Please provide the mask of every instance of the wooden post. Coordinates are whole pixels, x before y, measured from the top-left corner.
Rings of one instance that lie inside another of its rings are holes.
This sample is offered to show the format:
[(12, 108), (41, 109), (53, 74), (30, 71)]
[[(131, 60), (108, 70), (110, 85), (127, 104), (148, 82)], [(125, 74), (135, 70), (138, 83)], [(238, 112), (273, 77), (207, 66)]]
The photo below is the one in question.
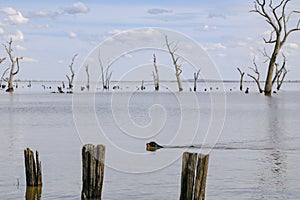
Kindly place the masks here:
[(41, 186), (42, 184), (42, 176), (41, 163), (39, 160), (39, 155), (37, 150), (36, 153), (36, 162), (34, 159), (34, 155), (32, 151), (28, 148), (24, 150), (25, 167), (26, 179), (26, 185), (29, 186)]
[(205, 198), (206, 180), (208, 168), (209, 155), (198, 154), (198, 162), (196, 172), (196, 177), (194, 189), (194, 200), (204, 200)]
[(103, 182), (104, 175), (105, 157), (105, 146), (103, 145), (98, 145), (96, 146), (91, 144), (87, 144), (83, 146), (82, 151), (82, 178), (83, 184), (81, 198), (84, 199), (101, 199)]
[(180, 200), (192, 200), (193, 194), (194, 180), (196, 164), (197, 154), (195, 153), (184, 152), (182, 160), (182, 166), (181, 185), (181, 191)]
[(182, 164), (181, 187), (180, 200), (204, 200), (205, 196), (206, 180), (208, 168), (208, 161), (209, 157), (210, 156), (206, 155), (199, 154), (197, 160), (197, 153), (191, 153), (187, 152), (183, 153)]

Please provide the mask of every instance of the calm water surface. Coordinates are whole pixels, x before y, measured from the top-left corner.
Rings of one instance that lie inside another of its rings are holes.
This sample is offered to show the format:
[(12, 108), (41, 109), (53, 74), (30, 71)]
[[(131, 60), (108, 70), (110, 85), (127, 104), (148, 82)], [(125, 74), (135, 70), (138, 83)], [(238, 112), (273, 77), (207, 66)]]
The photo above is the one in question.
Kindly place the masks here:
[[(237, 92), (227, 93), (226, 114), (223, 130), (215, 149), (211, 151), (207, 184), (206, 199), (237, 199), (242, 200), (251, 199), (300, 199), (300, 101), (300, 92), (294, 91), (283, 91), (271, 98), (254, 93), (247, 95)], [(62, 94), (50, 94), (43, 92), (7, 94), (0, 90), (0, 111), (1, 115), (0, 128), (0, 199), (25, 199), (25, 185), (23, 151), (27, 147), (39, 150), (42, 162), (43, 176), (43, 182), (42, 199), (80, 199), (81, 185), (81, 150), (84, 136), (82, 132), (78, 134), (73, 117), (72, 104), (72, 95)], [(203, 93), (196, 94), (199, 101), (199, 107), (180, 104), (174, 94), (166, 92), (137, 92), (132, 94), (128, 106), (116, 106), (116, 113), (121, 115), (128, 116), (137, 124), (142, 127), (150, 123), (161, 123), (151, 118), (151, 113), (162, 114), (160, 109), (149, 112), (154, 104), (160, 105), (166, 114), (166, 121), (157, 134), (148, 137), (147, 133), (141, 133), (141, 137), (127, 135), (116, 125), (111, 108), (112, 92), (100, 92), (95, 95), (95, 111), (103, 132), (109, 140), (122, 149), (137, 154), (142, 154), (149, 159), (149, 164), (144, 161), (130, 160), (126, 163), (126, 158), (119, 158), (107, 148), (106, 158), (120, 159), (119, 167), (126, 169), (146, 165), (150, 169), (156, 159), (158, 164), (163, 160), (173, 156), (181, 150), (175, 149), (165, 149), (154, 152), (145, 152), (145, 143), (154, 140), (162, 144), (168, 144), (180, 126), (180, 120), (188, 121), (195, 117), (200, 112), (199, 128), (193, 143), (200, 144), (206, 132), (212, 114), (210, 107), (210, 95)], [(176, 157), (173, 161), (157, 170), (150, 170), (146, 173), (128, 173), (112, 167), (106, 167), (103, 194), (103, 199), (179, 199), (181, 162), (181, 157)], [(84, 104), (88, 94), (83, 94), (79, 97), (82, 102), (82, 117), (89, 116)], [(184, 110), (188, 110), (189, 115), (183, 119), (179, 118)], [(117, 99), (125, 98), (128, 93), (124, 92), (119, 95)], [(89, 129), (89, 118), (86, 119), (87, 132), (94, 130)]]

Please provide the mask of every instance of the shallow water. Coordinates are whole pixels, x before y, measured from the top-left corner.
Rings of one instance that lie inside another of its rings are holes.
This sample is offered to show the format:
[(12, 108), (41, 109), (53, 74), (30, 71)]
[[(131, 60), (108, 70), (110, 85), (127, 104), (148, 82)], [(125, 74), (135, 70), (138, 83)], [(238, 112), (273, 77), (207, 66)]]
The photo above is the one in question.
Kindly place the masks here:
[[(211, 108), (211, 96), (207, 93), (198, 93), (196, 97), (199, 104), (193, 104), (194, 97), (190, 93), (152, 92), (99, 92), (93, 97), (95, 101), (95, 108), (91, 111), (87, 99), (91, 98), (91, 94), (81, 94), (72, 99), (76, 95), (61, 94), (50, 94), (44, 91), (22, 92), (11, 95), (0, 91), (0, 111), (1, 115), (0, 126), (0, 199), (25, 199), (25, 185), (23, 151), (27, 147), (39, 150), (43, 173), (43, 182), (42, 199), (80, 199), (81, 187), (81, 149), (83, 144), (88, 142), (99, 143), (103, 141), (103, 137), (98, 138), (97, 133), (105, 136), (113, 145), (107, 144), (105, 177), (103, 193), (103, 199), (179, 199), (180, 186), (181, 154), (188, 149), (164, 149), (154, 152), (147, 152), (144, 145), (152, 140), (164, 145), (173, 144), (181, 145), (196, 144), (201, 144), (209, 128), (210, 120), (214, 113)], [(209, 168), (207, 182), (206, 199), (300, 199), (300, 191), (299, 167), (300, 159), (300, 101), (300, 92), (294, 91), (295, 85), (291, 85), (290, 90), (282, 91), (271, 98), (254, 93), (247, 95), (236, 91), (226, 94), (226, 114), (224, 126), (217, 144), (210, 154)], [(91, 113), (96, 116), (100, 130), (94, 129)], [(199, 127), (195, 127), (194, 119), (199, 123)], [(181, 131), (191, 131), (192, 135)], [(121, 154), (113, 148), (121, 149)], [(75, 124), (74, 119), (81, 120)], [(96, 135), (89, 136), (93, 131)]]

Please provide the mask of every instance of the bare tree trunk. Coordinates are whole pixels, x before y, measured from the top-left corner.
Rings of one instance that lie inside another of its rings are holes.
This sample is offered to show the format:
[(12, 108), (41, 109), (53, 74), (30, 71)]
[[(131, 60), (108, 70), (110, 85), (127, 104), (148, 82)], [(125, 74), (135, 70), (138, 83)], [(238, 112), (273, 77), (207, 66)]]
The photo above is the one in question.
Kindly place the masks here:
[[(279, 52), (281, 48), (280, 45), (280, 41), (279, 41), (278, 41), (274, 48), (274, 52), (272, 54), (271, 58), (269, 62), (268, 72), (267, 73), (267, 77), (266, 79), (264, 92), (266, 96), (270, 96), (272, 92), (273, 84), (272, 79), (273, 81), (273, 77), (275, 65), (277, 58)], [(278, 39), (280, 40), (280, 38)]]
[(166, 37), (165, 35), (165, 39), (167, 47), (172, 59), (174, 67), (175, 67), (175, 73), (177, 80), (179, 92), (182, 91), (183, 91), (182, 83), (181, 78), (180, 76), (182, 72), (181, 66), (179, 63), (178, 65), (179, 57), (176, 57), (175, 59), (175, 53), (177, 50), (178, 48), (176, 43), (173, 47), (171, 47), (172, 43), (170, 44), (168, 41), (167, 35)]
[[(7, 80), (8, 84), (8, 88), (7, 88), (6, 92), (12, 92), (14, 91), (13, 86), (13, 79), (15, 75), (19, 72), (19, 60), (23, 59), (23, 57), (18, 57), (14, 58), (14, 56), (12, 54), (12, 38), (10, 38), (10, 41), (8, 43), (8, 47), (4, 44), (5, 49), (7, 53), (9, 56), (11, 64), (10, 66), (10, 70), (9, 79)], [(17, 64), (17, 68), (15, 71), (15, 67)]]
[(87, 80), (86, 87), (89, 92), (90, 85), (89, 83), (90, 81), (90, 77), (88, 69), (88, 63), (85, 67), (87, 75)]
[(145, 91), (144, 81), (145, 80), (142, 80), (141, 87), (142, 92), (144, 89)]
[(153, 61), (154, 67), (154, 71), (152, 71), (154, 80), (155, 91), (158, 91), (159, 89), (159, 79), (158, 68), (156, 62), (156, 56), (157, 55), (153, 54)]
[[(288, 3), (292, 0), (282, 0), (276, 5), (274, 5), (273, 1), (269, 0), (269, 3), (266, 3), (266, 0), (254, 0), (255, 8), (251, 11), (257, 13), (265, 19), (267, 23), (271, 26), (272, 30), (269, 40), (264, 39), (265, 44), (273, 44), (273, 51), (271, 56), (269, 60), (268, 70), (265, 85), (264, 91), (265, 95), (271, 95), (273, 84), (274, 69), (277, 60), (278, 54), (292, 32), (300, 31), (300, 18), (298, 18), (298, 22), (294, 28), (290, 28), (289, 24), (290, 18), (291, 20), (292, 15), (300, 13), (300, 11), (294, 10), (288, 13), (286, 9)], [(274, 32), (276, 36), (274, 37)]]
[(73, 57), (71, 62), (69, 66), (71, 73), (71, 79), (67, 74), (66, 76), (68, 80), (68, 82), (70, 93), (74, 92), (73, 91), (73, 82), (75, 74), (74, 69), (73, 71), (73, 66), (75, 59), (76, 58), (78, 54), (76, 53)]
[(240, 91), (243, 91), (243, 78), (245, 74), (245, 72), (242, 72), (240, 68), (237, 68), (238, 72), (239, 70), (240, 76)]
[(194, 76), (194, 92), (198, 91), (197, 90), (197, 82), (200, 72), (200, 68), (197, 72), (197, 74), (195, 71)]

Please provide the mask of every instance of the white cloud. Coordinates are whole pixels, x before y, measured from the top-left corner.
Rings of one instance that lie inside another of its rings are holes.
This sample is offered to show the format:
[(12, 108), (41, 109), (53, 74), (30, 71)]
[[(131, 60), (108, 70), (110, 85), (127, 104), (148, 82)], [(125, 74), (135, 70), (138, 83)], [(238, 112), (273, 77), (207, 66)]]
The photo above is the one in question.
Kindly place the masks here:
[(241, 41), (237, 43), (237, 46), (243, 47), (248, 46), (248, 43)]
[(119, 29), (115, 29), (108, 32), (109, 35), (114, 35), (119, 34), (123, 32), (124, 31)]
[(219, 57), (226, 57), (227, 55), (223, 53), (217, 54)]
[(31, 63), (38, 63), (38, 60), (37, 60), (33, 58), (27, 57), (23, 57), (22, 61), (24, 62)]
[(172, 11), (173, 10), (169, 10), (157, 8), (152, 8), (154, 9), (149, 9), (147, 12), (150, 14), (154, 15), (166, 13), (171, 13)]
[(27, 23), (29, 19), (24, 17), (23, 16), (21, 13), (22, 12), (18, 12), (16, 13), (8, 16), (3, 20), (5, 21), (12, 25), (15, 25)]
[(16, 45), (16, 50), (23, 51), (27, 50), (26, 49), (26, 48), (20, 45)]
[(289, 43), (288, 42), (287, 47), (294, 50), (299, 48), (298, 44), (294, 43)]
[(69, 37), (72, 38), (76, 38), (77, 36), (77, 34), (76, 33), (71, 31), (70, 33), (69, 31)]
[(0, 34), (3, 34), (5, 32), (3, 28), (0, 28)]
[(81, 2), (77, 2), (71, 5), (73, 6), (65, 8), (64, 9), (64, 13), (71, 14), (77, 14), (84, 13), (88, 13), (90, 9), (89, 8), (87, 5)]
[(208, 16), (208, 18), (219, 18), (226, 19), (226, 16), (224, 14), (220, 13), (210, 13)]
[(218, 27), (214, 26), (205, 25), (202, 30), (204, 31), (208, 31), (207, 32), (216, 30), (217, 28)]
[(58, 12), (46, 11), (35, 11), (37, 12), (33, 12), (29, 13), (28, 17), (33, 18), (54, 18), (58, 16), (59, 14)]
[(3, 8), (0, 10), (8, 15), (14, 15), (18, 14), (16, 10), (10, 7), (5, 7), (7, 8)]
[(17, 30), (17, 33), (13, 35), (12, 34), (8, 36), (10, 37), (8, 38), (12, 38), (13, 41), (23, 41), (24, 40), (24, 36), (22, 32), (23, 31)]
[(210, 44), (205, 47), (206, 50), (217, 50), (226, 49), (226, 46), (221, 43), (213, 43), (215, 44)]

